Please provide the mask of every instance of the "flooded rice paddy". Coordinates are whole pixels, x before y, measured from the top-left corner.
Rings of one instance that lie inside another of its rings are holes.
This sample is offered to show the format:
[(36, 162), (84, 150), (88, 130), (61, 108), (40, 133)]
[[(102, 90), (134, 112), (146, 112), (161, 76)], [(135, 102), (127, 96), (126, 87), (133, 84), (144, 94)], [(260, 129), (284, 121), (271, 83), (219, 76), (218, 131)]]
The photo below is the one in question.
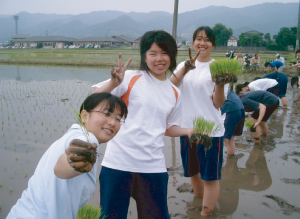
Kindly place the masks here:
[[(42, 155), (53, 142), (64, 134), (67, 130), (76, 120), (72, 107), (79, 109), (81, 103), (90, 92), (90, 86), (109, 77), (110, 69), (95, 69), (50, 67), (10, 66), (0, 65), (0, 107), (1, 111), (0, 148), (0, 218), (5, 218), (11, 208), (20, 197), (23, 190), (27, 188), (27, 183)], [(262, 144), (255, 144), (250, 132), (245, 128), (242, 137), (236, 138), (236, 155), (230, 158), (226, 157), (226, 145), (224, 149), (224, 155), (221, 185), (221, 192), (219, 200), (211, 218), (271, 218), (275, 219), (290, 218), (300, 218), (300, 102), (292, 103), (299, 89), (288, 87), (287, 97), (289, 106), (288, 111), (280, 108), (272, 115), (268, 123), (270, 128), (269, 136), (262, 139)], [(168, 202), (171, 218), (200, 218), (202, 198), (194, 198), (189, 178), (184, 178), (180, 154), (179, 138), (173, 138), (165, 137), (165, 144), (164, 151), (169, 175)], [(132, 199), (127, 218), (137, 218), (134, 200)], [(89, 203), (99, 206), (99, 184)], [(106, 145), (101, 146), (101, 154), (105, 152)], [(100, 156), (100, 163), (104, 156)]]

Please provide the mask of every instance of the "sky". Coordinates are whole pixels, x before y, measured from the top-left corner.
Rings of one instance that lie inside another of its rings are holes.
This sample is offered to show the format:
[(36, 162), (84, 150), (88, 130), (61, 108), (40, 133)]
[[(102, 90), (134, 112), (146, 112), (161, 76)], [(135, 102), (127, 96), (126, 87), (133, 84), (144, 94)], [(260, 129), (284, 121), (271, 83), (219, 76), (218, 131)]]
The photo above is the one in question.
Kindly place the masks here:
[[(74, 15), (96, 11), (101, 11), (112, 10), (126, 12), (132, 12), (130, 11), (138, 12), (165, 11), (173, 14), (174, 10), (174, 4), (175, 0), (0, 0), (0, 15), (13, 15), (23, 11), (31, 13), (60, 14), (74, 14)], [(238, 8), (270, 2), (292, 3), (298, 3), (298, 0), (269, 0), (228, 0), (179, 0), (178, 13), (196, 10), (207, 7), (212, 5), (217, 6), (226, 6), (232, 8)]]

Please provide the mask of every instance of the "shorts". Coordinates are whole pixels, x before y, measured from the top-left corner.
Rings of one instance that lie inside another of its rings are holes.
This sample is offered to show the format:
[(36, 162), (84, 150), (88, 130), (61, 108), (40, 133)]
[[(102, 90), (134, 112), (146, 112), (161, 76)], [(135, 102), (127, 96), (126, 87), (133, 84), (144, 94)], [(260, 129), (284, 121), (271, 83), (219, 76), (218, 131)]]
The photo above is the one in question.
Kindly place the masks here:
[(278, 95), (279, 98), (285, 97), (286, 95), (288, 80), (287, 76), (283, 75), (281, 75), (281, 77), (276, 81), (278, 81), (278, 85), (276, 87), (278, 86), (279, 90)]
[(224, 138), (229, 139), (231, 139), (233, 135), (234, 136), (241, 136), (243, 132), (244, 123), (245, 119), (245, 109), (242, 109), (238, 110), (226, 113), (226, 117), (224, 123), (225, 131)]
[(221, 173), (223, 157), (223, 137), (214, 137), (212, 140), (212, 145), (210, 149), (206, 151), (204, 149), (204, 145), (200, 144), (196, 145), (197, 144), (190, 145), (188, 136), (180, 136), (181, 148), (181, 155), (184, 172), (184, 177), (191, 177), (199, 173), (200, 173), (201, 179), (206, 181), (221, 180)]
[[(269, 119), (273, 112), (277, 109), (279, 105), (279, 101), (278, 100), (275, 104), (268, 106), (266, 106), (266, 111), (264, 116), (262, 120), (264, 122), (265, 122)], [(252, 115), (251, 117), (257, 120), (259, 116), (259, 110), (257, 111), (255, 111)]]
[(168, 172), (160, 173), (135, 173), (113, 169), (102, 166), (99, 178), (100, 184), (100, 205), (102, 209), (102, 214), (99, 219), (101, 219), (106, 217), (110, 219), (122, 219), (127, 218), (129, 204), (130, 202), (130, 197), (133, 197), (136, 201), (137, 206), (138, 218), (159, 218), (159, 219), (163, 218), (169, 219), (170, 217), (168, 212), (167, 199)]
[(265, 91), (267, 91), (277, 96), (278, 96), (279, 91), (279, 87), (275, 87), (277, 86), (270, 88)]

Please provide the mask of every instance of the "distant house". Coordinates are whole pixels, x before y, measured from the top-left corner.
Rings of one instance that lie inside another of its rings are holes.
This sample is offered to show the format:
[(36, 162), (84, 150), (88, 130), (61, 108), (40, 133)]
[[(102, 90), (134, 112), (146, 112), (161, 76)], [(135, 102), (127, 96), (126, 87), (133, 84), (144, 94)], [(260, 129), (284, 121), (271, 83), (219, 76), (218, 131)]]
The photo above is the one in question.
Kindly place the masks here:
[(138, 42), (135, 40), (133, 38), (122, 35), (118, 36), (112, 36), (113, 38), (123, 42), (124, 46), (125, 45), (136, 47), (138, 46)]
[(235, 36), (231, 36), (228, 41), (227, 44), (227, 46), (238, 46), (238, 40)]
[(123, 43), (123, 42), (112, 37), (86, 37), (88, 38), (77, 39), (73, 41), (73, 45), (75, 45), (86, 48), (84, 47), (90, 46), (95, 47), (97, 44), (97, 47), (118, 47), (124, 44)]
[(29, 37), (22, 39), (15, 39), (17, 38), (12, 39), (14, 43), (14, 45), (19, 47), (22, 46), (26, 46), (30, 48), (62, 48), (66, 45), (72, 44), (75, 39), (76, 41), (76, 38), (60, 36), (31, 36), (33, 37)]
[(104, 37), (89, 37), (78, 39), (72, 37), (56, 36), (34, 36), (30, 37), (29, 35), (17, 35), (12, 37), (12, 41), (16, 47), (23, 47), (25, 46), (29, 48), (63, 48), (66, 46), (73, 45), (77, 48), (90, 48), (113, 47), (119, 47), (123, 45), (132, 46), (136, 47), (139, 42), (129, 37), (124, 36)]

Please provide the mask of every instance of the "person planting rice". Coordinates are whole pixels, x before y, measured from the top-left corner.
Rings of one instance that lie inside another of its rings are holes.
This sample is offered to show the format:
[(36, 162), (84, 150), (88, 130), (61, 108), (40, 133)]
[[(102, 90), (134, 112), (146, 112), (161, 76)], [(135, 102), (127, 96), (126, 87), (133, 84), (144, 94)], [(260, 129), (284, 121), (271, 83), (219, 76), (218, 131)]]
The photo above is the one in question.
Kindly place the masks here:
[(142, 37), (140, 43), (140, 53), (141, 57), (140, 66), (140, 70), (129, 70), (125, 71), (131, 61), (130, 58), (122, 68), (122, 54), (119, 55), (118, 67), (113, 68), (111, 72), (111, 79), (92, 86), (94, 92), (110, 92), (115, 95), (121, 97), (126, 103), (128, 107), (128, 116), (125, 123), (121, 128), (117, 136), (108, 143), (103, 160), (101, 172), (99, 177), (100, 183), (100, 205), (103, 212), (103, 216), (110, 218), (127, 218), (129, 204), (131, 195), (135, 200), (137, 205), (138, 218), (170, 218), (168, 211), (167, 198), (168, 174), (166, 168), (164, 155), (162, 151), (164, 144), (164, 135), (173, 137), (183, 135), (191, 136), (193, 132), (192, 127), (183, 129), (179, 127), (181, 119), (181, 94), (179, 89), (173, 85), (165, 75), (168, 70), (172, 72), (176, 66), (177, 45), (173, 37), (165, 31), (148, 31)]
[[(294, 76), (296, 77), (292, 77), (291, 79), (291, 83), (292, 89), (294, 85), (298, 86), (296, 87), (299, 88), (300, 77), (298, 76)], [(293, 101), (295, 102), (299, 100), (300, 98), (300, 89), (295, 100)]]
[(276, 88), (278, 88), (278, 92), (277, 96), (280, 98), (281, 102), (283, 108), (286, 109), (288, 108), (287, 102), (286, 95), (288, 80), (287, 76), (285, 74), (281, 73), (279, 71), (277, 72), (271, 73), (264, 76), (263, 78), (267, 79), (275, 79), (278, 83), (278, 85), (276, 85)]
[(78, 211), (82, 207), (88, 202), (96, 187), (96, 177), (98, 160), (96, 156), (99, 150), (99, 144), (109, 142), (118, 132), (127, 115), (127, 108), (124, 102), (119, 98), (108, 93), (97, 93), (89, 96), (85, 99), (80, 108), (79, 118), (80, 124), (73, 124), (69, 130), (59, 139), (53, 143), (43, 155), (38, 164), (33, 175), (29, 180), (27, 189), (23, 192), (21, 197), (9, 212), (7, 219), (23, 218), (48, 219), (75, 219)]
[(269, 130), (268, 126), (267, 121), (275, 110), (277, 109), (279, 105), (279, 101), (277, 97), (273, 94), (269, 92), (260, 90), (256, 91), (251, 91), (244, 93), (240, 90), (237, 89), (236, 92), (239, 96), (245, 108), (246, 113), (247, 112), (255, 112), (251, 115), (251, 119), (254, 124), (253, 128), (257, 129), (256, 130), (255, 132), (252, 132), (254, 139), (256, 143), (260, 143), (261, 142), (260, 135), (267, 136)]
[(263, 65), (267, 68), (270, 67), (270, 69), (271, 69), (269, 73), (274, 73), (278, 71), (278, 72), (283, 73), (284, 64), (282, 62), (275, 60), (277, 61), (269, 62), (265, 62), (265, 65)]
[(278, 94), (279, 88), (277, 87), (278, 83), (275, 79), (270, 79), (264, 78), (266, 79), (258, 79), (251, 82), (246, 82), (243, 84), (238, 84), (237, 83), (236, 88), (241, 94), (241, 92), (244, 93), (249, 91), (253, 91), (260, 90), (268, 91), (276, 95)]
[[(181, 86), (182, 96), (182, 113), (181, 128), (193, 128), (193, 118), (202, 117), (209, 121), (215, 121), (215, 126), (220, 128), (212, 137), (211, 143), (212, 147), (205, 152), (205, 146), (200, 143), (190, 148), (189, 136), (183, 134), (180, 138), (181, 146), (181, 155), (185, 177), (190, 177), (195, 196), (203, 197), (202, 211), (199, 213), (203, 216), (210, 216), (216, 204), (220, 193), (220, 188), (219, 181), (221, 178), (221, 172), (223, 156), (223, 143), (224, 127), (220, 109), (219, 108), (224, 104), (225, 100), (224, 91), (227, 95), (228, 86), (226, 83), (230, 82), (230, 77), (226, 77), (217, 85), (213, 79), (210, 69), (210, 65), (214, 60), (210, 55), (212, 50), (215, 46), (215, 35), (212, 29), (207, 26), (203, 26), (196, 29), (193, 34), (193, 48), (197, 54), (193, 59), (190, 51), (190, 59), (179, 64), (174, 72), (175, 75), (169, 79), (178, 87)], [(190, 67), (191, 65), (196, 67)]]
[(227, 155), (232, 157), (235, 153), (235, 146), (234, 137), (237, 136), (241, 136), (243, 132), (243, 128), (245, 119), (245, 112), (244, 107), (240, 99), (235, 93), (234, 91), (228, 90), (227, 98), (224, 104), (221, 108), (221, 110), (222, 114), (226, 113), (224, 122), (225, 132), (224, 137), (227, 148)]

